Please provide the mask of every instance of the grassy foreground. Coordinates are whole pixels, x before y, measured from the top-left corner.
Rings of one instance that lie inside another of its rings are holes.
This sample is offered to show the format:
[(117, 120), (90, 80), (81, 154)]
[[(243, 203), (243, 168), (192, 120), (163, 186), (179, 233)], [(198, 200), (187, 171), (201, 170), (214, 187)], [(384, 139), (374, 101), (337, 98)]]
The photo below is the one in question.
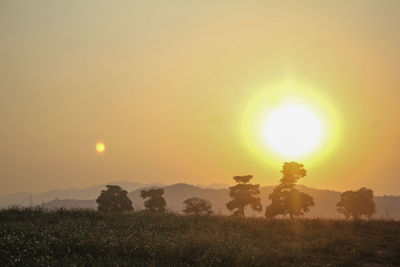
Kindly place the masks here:
[(388, 221), (367, 221), (349, 222), (337, 220), (271, 220), (251, 218), (244, 219), (214, 216), (207, 217), (183, 216), (172, 214), (153, 214), (146, 212), (140, 212), (128, 214), (103, 214), (93, 211), (76, 210), (72, 211), (62, 210), (51, 212), (44, 212), (38, 209), (8, 209), (0, 211), (0, 266), (21, 265), (27, 266), (40, 265), (83, 265), (100, 266), (104, 265), (155, 266), (180, 266), (184, 265), (215, 266), (318, 265), (369, 265), (380, 264), (384, 266), (400, 265), (400, 222)]

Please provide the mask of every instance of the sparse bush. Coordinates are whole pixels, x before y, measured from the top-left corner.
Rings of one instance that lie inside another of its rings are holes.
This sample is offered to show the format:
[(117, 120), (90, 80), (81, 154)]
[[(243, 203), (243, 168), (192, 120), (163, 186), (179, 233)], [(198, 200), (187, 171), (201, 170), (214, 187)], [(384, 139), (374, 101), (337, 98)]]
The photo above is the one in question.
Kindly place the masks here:
[(347, 219), (351, 218), (356, 219), (360, 218), (362, 216), (369, 218), (376, 212), (373, 192), (371, 189), (363, 188), (356, 191), (347, 191), (342, 193), (340, 201), (337, 204), (337, 212), (344, 214), (345, 218)]
[(107, 185), (108, 190), (102, 190), (101, 195), (95, 200), (98, 204), (98, 210), (102, 212), (112, 212), (133, 211), (132, 202), (127, 195), (127, 191), (116, 185)]
[(296, 184), (298, 179), (305, 177), (307, 173), (303, 165), (296, 162), (285, 162), (281, 171), (283, 175), (279, 185), (275, 187), (273, 191), (269, 196), (271, 203), (266, 209), (265, 216), (268, 218), (272, 218), (278, 215), (282, 215), (284, 216), (288, 214), (290, 218), (302, 216), (305, 213), (309, 211), (309, 207), (314, 206), (314, 201), (312, 197), (294, 188)]
[(193, 197), (184, 201), (185, 208), (183, 210), (184, 213), (187, 214), (204, 215), (208, 215), (212, 214), (212, 203), (207, 200), (195, 197)]
[(161, 188), (157, 189), (141, 190), (141, 196), (143, 199), (147, 199), (144, 203), (145, 208), (153, 212), (165, 212), (166, 210), (166, 202), (163, 196), (162, 195), (164, 194), (164, 190)]
[(246, 206), (250, 205), (253, 210), (260, 212), (262, 211), (261, 199), (257, 196), (260, 192), (259, 191), (259, 185), (250, 184), (250, 180), (254, 177), (251, 175), (247, 175), (245, 176), (237, 176), (233, 177), (237, 184), (238, 185), (233, 186), (229, 188), (230, 190), (229, 194), (232, 200), (227, 203), (226, 206), (229, 211), (233, 211), (233, 215), (238, 216), (242, 218), (245, 216), (244, 211)]

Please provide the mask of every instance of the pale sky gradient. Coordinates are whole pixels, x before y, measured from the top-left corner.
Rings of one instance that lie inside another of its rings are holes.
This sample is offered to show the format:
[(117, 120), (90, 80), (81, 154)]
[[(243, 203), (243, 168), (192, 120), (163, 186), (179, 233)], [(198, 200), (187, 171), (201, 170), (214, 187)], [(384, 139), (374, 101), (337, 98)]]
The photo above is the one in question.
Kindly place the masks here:
[[(280, 178), (279, 168), (273, 168), (250, 151), (243, 140), (242, 117), (249, 99), (263, 87), (290, 79), (314, 88), (329, 101), (340, 117), (341, 135), (333, 152), (308, 169), (309, 175), (299, 183), (312, 187), (344, 191), (365, 186), (374, 190), (376, 194), (400, 194), (400, 74), (400, 1), (318, 1), (117, 1), (11, 1), (0, 0), (0, 195), (23, 191), (35, 192), (72, 187), (79, 188), (116, 180), (126, 180), (147, 183), (157, 182), (167, 184), (178, 182), (201, 184), (219, 182), (231, 184), (233, 175), (254, 174), (254, 181), (263, 185), (276, 185)], [(95, 144), (98, 139), (106, 141), (107, 151), (102, 156), (95, 152)]]

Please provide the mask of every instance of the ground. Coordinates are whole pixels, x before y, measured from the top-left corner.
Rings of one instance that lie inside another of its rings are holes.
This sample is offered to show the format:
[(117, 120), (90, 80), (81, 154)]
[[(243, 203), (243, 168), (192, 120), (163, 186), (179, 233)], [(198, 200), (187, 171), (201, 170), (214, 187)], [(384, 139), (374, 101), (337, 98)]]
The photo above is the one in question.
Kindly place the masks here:
[(286, 219), (267, 220), (260, 218), (240, 218), (217, 216), (185, 216), (173, 214), (154, 214), (147, 212), (140, 212), (125, 214), (104, 214), (94, 211), (73, 211), (61, 210), (50, 212), (45, 212), (39, 209), (9, 209), (0, 211), (0, 266), (20, 265), (24, 266), (43, 265), (80, 265), (100, 266), (104, 265), (155, 266), (276, 266), (283, 265), (302, 266), (319, 265), (340, 266), (400, 266), (400, 222), (379, 220), (357, 221), (311, 219), (292, 220)]

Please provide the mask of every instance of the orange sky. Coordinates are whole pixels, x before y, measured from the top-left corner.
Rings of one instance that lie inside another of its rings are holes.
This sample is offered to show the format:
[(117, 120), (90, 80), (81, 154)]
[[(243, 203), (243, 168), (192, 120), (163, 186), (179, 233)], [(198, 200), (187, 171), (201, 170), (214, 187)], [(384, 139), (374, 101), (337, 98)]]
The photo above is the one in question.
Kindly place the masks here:
[[(37, 192), (58, 188), (81, 187), (118, 180), (143, 182), (208, 184), (213, 182), (232, 183), (234, 175), (253, 174), (255, 182), (265, 185), (277, 184), (280, 178), (279, 168), (272, 168), (273, 157), (262, 158), (249, 149), (243, 137), (243, 115), (253, 96), (264, 90), (275, 90), (270, 86), (290, 80), (310, 87), (330, 103), (330, 107), (337, 112), (341, 131), (332, 151), (308, 169), (309, 175), (299, 182), (312, 187), (339, 190), (355, 189), (364, 186), (371, 188), (378, 194), (400, 194), (399, 164), (400, 132), (400, 74), (400, 55), (398, 51), (400, 44), (400, 1), (330, 1), (256, 1), (249, 3), (226, 1), (107, 1), (9, 1), (0, 2), (0, 195), (22, 191)], [(95, 142), (100, 139), (105, 141), (108, 150), (101, 155), (95, 152)]]

